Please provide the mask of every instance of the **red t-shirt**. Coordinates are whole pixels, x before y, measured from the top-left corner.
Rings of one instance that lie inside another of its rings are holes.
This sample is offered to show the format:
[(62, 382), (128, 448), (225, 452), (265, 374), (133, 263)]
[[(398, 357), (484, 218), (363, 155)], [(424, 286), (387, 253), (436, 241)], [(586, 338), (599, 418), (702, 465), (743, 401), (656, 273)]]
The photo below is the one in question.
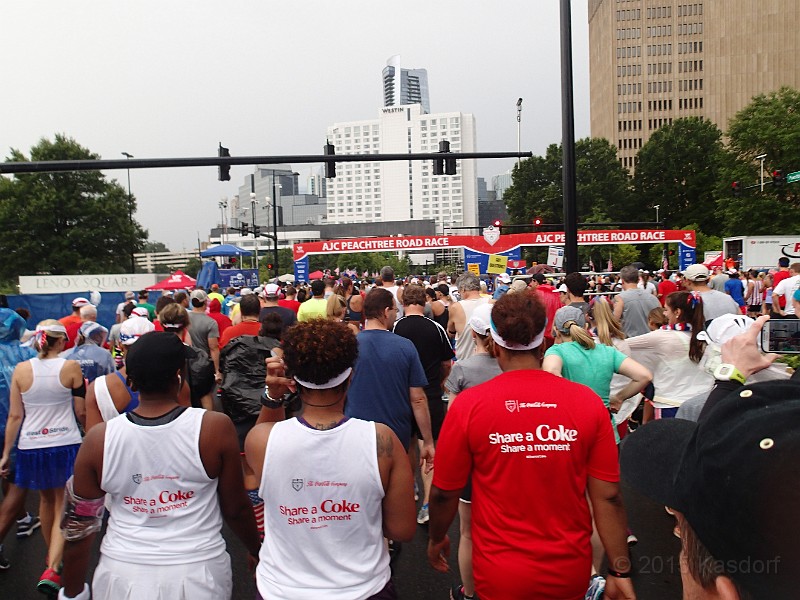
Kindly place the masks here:
[(438, 440), (433, 484), (444, 490), (461, 489), (472, 475), (472, 526), (474, 575), (477, 593), (483, 600), (546, 599), (583, 599), (591, 569), (591, 518), (586, 497), (587, 477), (613, 482), (619, 481), (618, 455), (610, 419), (602, 400), (589, 388), (542, 371), (520, 370), (506, 373), (461, 393), (448, 411)]
[(658, 285), (659, 299), (663, 307), (665, 304), (666, 297), (671, 293), (678, 291), (677, 285), (672, 281), (668, 279), (663, 279)]
[(549, 341), (547, 345), (548, 347), (552, 345), (553, 338), (552, 333), (552, 328), (555, 318), (555, 314), (563, 305), (561, 301), (560, 294), (556, 292), (554, 287), (548, 284), (540, 284), (535, 291), (545, 307), (548, 321), (545, 330), (545, 336)]
[(255, 336), (259, 333), (261, 326), (260, 322), (256, 321), (243, 321), (240, 324), (226, 328), (224, 333), (220, 336), (219, 345), (220, 348), (224, 347), (231, 339), (243, 335), (251, 335)]
[[(773, 276), (773, 282), (772, 289), (774, 290), (781, 281), (790, 277), (791, 273), (787, 270), (787, 271), (778, 270)], [(786, 296), (779, 296), (779, 303), (781, 308), (786, 308)]]
[(299, 301), (295, 300), (282, 299), (278, 301), (278, 305), (288, 308), (292, 310), (297, 314), (299, 310), (301, 304)]

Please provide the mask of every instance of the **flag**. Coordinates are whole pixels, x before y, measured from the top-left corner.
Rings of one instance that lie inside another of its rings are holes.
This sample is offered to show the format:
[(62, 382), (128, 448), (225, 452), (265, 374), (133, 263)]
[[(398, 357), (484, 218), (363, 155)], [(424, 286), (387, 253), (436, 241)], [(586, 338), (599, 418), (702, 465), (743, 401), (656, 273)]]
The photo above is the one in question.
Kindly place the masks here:
[(668, 256), (666, 251), (665, 250), (662, 254), (662, 269), (665, 271), (669, 270), (669, 265)]
[(591, 257), (589, 259), (589, 265), (590, 271), (595, 271), (595, 267)]
[(612, 259), (610, 254), (607, 265), (607, 271), (609, 272), (613, 271), (613, 264)]
[(338, 276), (340, 274), (340, 270), (338, 266), (334, 269), (335, 274)]

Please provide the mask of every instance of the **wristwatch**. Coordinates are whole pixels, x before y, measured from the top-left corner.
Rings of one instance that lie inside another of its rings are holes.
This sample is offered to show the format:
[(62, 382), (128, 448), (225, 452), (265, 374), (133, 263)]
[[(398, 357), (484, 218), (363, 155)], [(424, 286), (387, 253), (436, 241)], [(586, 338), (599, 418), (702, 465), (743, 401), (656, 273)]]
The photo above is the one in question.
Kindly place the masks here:
[(733, 364), (723, 363), (715, 368), (713, 375), (716, 380), (723, 381), (736, 381), (744, 385), (746, 382), (746, 378)]

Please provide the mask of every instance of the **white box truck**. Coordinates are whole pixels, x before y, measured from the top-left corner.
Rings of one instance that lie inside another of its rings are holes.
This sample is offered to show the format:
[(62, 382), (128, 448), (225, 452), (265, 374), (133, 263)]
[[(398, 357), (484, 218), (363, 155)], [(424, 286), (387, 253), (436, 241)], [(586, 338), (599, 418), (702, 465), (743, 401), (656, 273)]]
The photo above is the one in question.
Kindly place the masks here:
[(800, 234), (793, 236), (743, 236), (724, 238), (723, 243), (723, 258), (728, 259), (732, 258), (738, 265), (740, 269), (767, 269), (777, 267), (778, 259), (782, 257), (788, 257), (791, 263), (800, 262)]

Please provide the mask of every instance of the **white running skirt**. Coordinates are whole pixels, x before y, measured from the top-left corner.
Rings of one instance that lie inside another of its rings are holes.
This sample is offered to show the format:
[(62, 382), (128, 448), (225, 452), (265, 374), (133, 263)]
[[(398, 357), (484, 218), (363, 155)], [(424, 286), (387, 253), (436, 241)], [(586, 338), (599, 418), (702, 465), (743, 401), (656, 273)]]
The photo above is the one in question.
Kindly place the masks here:
[(180, 565), (148, 565), (132, 563), (116, 560), (102, 555), (95, 571), (92, 586), (92, 599), (97, 600), (230, 600), (232, 593), (232, 576), (229, 553), (223, 552), (219, 557), (199, 562), (190, 562)]

